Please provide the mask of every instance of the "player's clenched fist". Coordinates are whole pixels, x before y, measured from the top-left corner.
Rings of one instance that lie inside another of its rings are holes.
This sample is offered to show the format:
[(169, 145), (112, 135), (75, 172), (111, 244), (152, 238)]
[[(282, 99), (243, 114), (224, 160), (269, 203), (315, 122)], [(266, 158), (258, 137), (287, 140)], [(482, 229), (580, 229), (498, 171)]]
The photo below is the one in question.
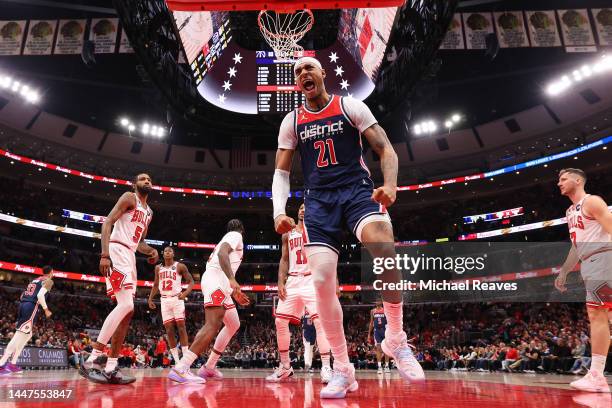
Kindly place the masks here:
[(372, 199), (386, 207), (393, 205), (396, 199), (396, 188), (389, 187), (384, 185), (374, 190), (372, 195)]
[(280, 215), (275, 218), (274, 222), (274, 226), (277, 233), (281, 235), (290, 231), (296, 226), (294, 219), (285, 215)]

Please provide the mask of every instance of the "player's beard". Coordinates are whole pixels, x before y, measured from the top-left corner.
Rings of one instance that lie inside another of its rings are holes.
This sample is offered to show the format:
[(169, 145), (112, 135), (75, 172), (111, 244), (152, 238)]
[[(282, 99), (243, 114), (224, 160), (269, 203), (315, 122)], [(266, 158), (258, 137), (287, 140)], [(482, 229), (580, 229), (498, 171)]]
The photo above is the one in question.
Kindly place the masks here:
[(152, 188), (150, 187), (143, 187), (136, 185), (136, 190), (140, 195), (144, 196), (148, 196), (148, 195)]

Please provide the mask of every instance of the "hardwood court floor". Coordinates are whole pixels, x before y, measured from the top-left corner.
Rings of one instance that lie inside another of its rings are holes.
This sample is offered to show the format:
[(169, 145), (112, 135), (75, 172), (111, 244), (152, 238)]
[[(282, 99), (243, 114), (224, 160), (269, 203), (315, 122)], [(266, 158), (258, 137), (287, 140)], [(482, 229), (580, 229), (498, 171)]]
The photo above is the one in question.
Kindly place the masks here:
[[(266, 383), (264, 377), (270, 372), (259, 370), (223, 370), (225, 377), (222, 381), (211, 381), (203, 385), (178, 385), (164, 378), (169, 370), (144, 369), (129, 371), (138, 377), (135, 383), (125, 386), (96, 384), (79, 377), (76, 370), (56, 371), (27, 371), (20, 375), (0, 377), (0, 407), (16, 407), (143, 408), (171, 407), (192, 408), (294, 408), (339, 407), (354, 408), (430, 408), (445, 407), (468, 408), (522, 407), (535, 408), (564, 408), (575, 407), (612, 408), (611, 394), (592, 394), (573, 391), (567, 386), (576, 376), (521, 374), (446, 372), (427, 372), (428, 378), (424, 384), (411, 385), (401, 380), (396, 372), (379, 376), (373, 371), (358, 371), (359, 390), (343, 400), (321, 400), (318, 395), (322, 386), (317, 373), (310, 375), (297, 370), (295, 377), (286, 382), (277, 384)], [(17, 401), (8, 399), (8, 392), (25, 389), (72, 389), (72, 399), (65, 401), (57, 400), (41, 402), (33, 398)]]

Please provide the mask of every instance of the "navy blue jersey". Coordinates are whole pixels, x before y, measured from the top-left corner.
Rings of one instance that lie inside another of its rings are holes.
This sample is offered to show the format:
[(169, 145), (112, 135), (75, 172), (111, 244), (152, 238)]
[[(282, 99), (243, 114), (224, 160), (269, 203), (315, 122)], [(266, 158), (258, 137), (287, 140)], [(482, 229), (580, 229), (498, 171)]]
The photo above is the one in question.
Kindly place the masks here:
[(30, 283), (21, 295), (20, 300), (22, 302), (26, 302), (37, 303), (38, 301), (37, 296), (45, 281), (45, 279), (37, 278)]
[(386, 328), (387, 322), (386, 315), (385, 317), (384, 311), (382, 308), (378, 309), (378, 308), (373, 310), (373, 320), (374, 330), (376, 331), (380, 331), (384, 332)]
[(362, 182), (365, 179), (369, 179), (370, 173), (365, 164), (362, 155), (361, 134), (346, 113), (343, 98), (333, 94), (326, 107), (317, 112), (312, 112), (303, 106), (297, 109), (294, 116), (295, 130), (301, 158), (305, 189), (330, 189)]
[(303, 337), (311, 344), (314, 344), (316, 341), (316, 331), (315, 327), (311, 318), (307, 315), (302, 318)]

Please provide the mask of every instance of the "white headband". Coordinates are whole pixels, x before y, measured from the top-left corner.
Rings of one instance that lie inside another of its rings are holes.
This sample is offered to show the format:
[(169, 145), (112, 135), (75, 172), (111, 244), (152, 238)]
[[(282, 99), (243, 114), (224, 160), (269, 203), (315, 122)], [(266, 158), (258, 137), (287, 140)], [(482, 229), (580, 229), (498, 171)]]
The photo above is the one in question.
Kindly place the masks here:
[(316, 58), (310, 57), (301, 57), (294, 65), (294, 75), (295, 75), (297, 68), (302, 65), (306, 63), (310, 63), (322, 70), (323, 69), (321, 63)]

